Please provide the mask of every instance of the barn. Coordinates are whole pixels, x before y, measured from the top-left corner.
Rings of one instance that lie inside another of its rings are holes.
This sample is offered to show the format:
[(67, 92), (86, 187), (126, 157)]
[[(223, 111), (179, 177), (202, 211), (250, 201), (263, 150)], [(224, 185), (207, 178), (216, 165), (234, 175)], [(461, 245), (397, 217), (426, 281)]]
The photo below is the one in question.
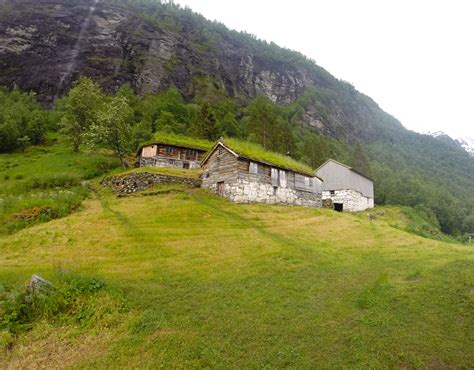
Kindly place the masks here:
[(211, 144), (207, 145), (207, 143), (196, 140), (191, 141), (191, 138), (168, 135), (161, 135), (156, 140), (140, 146), (137, 152), (137, 163), (139, 167), (170, 167), (190, 169), (199, 168), (201, 160), (203, 159), (207, 151), (211, 148)]
[(309, 167), (286, 156), (267, 151), (257, 145), (232, 139), (217, 142), (205, 157), (201, 164), (203, 168), (202, 187), (209, 189), (219, 195), (227, 198), (236, 203), (258, 203), (295, 205), (311, 207), (321, 207), (322, 203), (321, 197), (322, 181)]
[(374, 187), (373, 180), (355, 170), (351, 167), (331, 159), (329, 159), (316, 170), (316, 174), (323, 179), (322, 192), (322, 200), (331, 200), (335, 210), (340, 211), (346, 211), (353, 212), (362, 211), (374, 207)]

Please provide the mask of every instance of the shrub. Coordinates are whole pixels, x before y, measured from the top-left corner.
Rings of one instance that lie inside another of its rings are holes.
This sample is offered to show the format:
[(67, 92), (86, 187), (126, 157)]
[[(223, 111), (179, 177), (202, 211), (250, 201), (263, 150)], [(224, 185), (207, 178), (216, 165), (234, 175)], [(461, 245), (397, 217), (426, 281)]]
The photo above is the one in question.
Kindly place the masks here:
[(25, 187), (28, 189), (45, 189), (62, 187), (67, 188), (79, 185), (81, 180), (80, 180), (79, 176), (71, 174), (58, 174), (47, 177), (33, 177), (30, 181), (25, 183)]

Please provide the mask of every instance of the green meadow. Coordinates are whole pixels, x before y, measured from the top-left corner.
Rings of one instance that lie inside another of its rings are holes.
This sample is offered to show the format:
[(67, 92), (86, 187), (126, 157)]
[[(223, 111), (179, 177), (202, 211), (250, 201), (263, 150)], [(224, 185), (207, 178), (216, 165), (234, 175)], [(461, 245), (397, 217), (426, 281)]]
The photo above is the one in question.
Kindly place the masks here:
[[(328, 210), (283, 206), (233, 204), (204, 190), (175, 186), (159, 187), (149, 196), (137, 195), (119, 198), (99, 184), (102, 173), (116, 164), (103, 155), (71, 154), (70, 149), (57, 144), (41, 152), (34, 146), (24, 154), (0, 155), (2, 196), (29, 200), (11, 208), (2, 208), (2, 221), (19, 222), (13, 215), (35, 207), (60, 207), (61, 199), (46, 204), (36, 193), (47, 191), (59, 192), (65, 189), (81, 196), (76, 206), (51, 219), (38, 219), (15, 229), (0, 229), (0, 367), (23, 368), (41, 367), (54, 368), (283, 368), (472, 368), (474, 362), (474, 250), (471, 246), (428, 239), (409, 233), (411, 219), (397, 207), (381, 208), (355, 215), (336, 213)], [(39, 274), (54, 284), (48, 296), (25, 307), (22, 297), (25, 283), (34, 274)], [(74, 178), (73, 184), (66, 181), (51, 184), (62, 173)], [(31, 186), (42, 181), (49, 185)]]

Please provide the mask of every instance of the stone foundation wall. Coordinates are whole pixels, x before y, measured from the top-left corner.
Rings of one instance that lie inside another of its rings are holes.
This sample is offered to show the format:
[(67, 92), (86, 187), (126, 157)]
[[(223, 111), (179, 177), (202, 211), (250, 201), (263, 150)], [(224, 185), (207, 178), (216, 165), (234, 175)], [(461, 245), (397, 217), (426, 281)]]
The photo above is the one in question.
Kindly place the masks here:
[(153, 186), (161, 184), (168, 184), (172, 183), (183, 184), (192, 187), (201, 187), (201, 180), (189, 178), (152, 173), (144, 172), (135, 172), (129, 174), (106, 177), (101, 181), (101, 185), (109, 187), (117, 194), (122, 196), (128, 194), (134, 193), (138, 191), (144, 190)]
[(322, 191), (322, 200), (331, 200), (333, 204), (336, 203), (343, 203), (343, 211), (354, 212), (362, 211), (374, 207), (374, 202), (373, 198), (369, 198), (364, 196), (359, 192), (349, 189), (344, 190), (337, 190), (332, 194), (328, 191)]
[(160, 157), (140, 157), (139, 167), (157, 167), (180, 168), (185, 168), (184, 164), (187, 163), (190, 169), (200, 168), (200, 165), (198, 161), (185, 160), (177, 159), (164, 158)]
[[(278, 204), (282, 204), (322, 208), (322, 203), (321, 194), (303, 191), (295, 189), (280, 187), (274, 188), (272, 185), (249, 181), (248, 179), (242, 178), (237, 178), (233, 181), (224, 183), (224, 196), (234, 202), (239, 203), (255, 203)], [(206, 187), (217, 194), (217, 185), (215, 183), (206, 185)]]

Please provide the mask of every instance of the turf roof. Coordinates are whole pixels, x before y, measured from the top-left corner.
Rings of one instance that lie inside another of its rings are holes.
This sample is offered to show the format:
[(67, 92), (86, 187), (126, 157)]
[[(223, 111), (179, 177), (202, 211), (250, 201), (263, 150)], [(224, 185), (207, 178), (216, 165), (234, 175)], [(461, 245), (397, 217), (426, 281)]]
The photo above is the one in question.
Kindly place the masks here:
[(315, 176), (314, 171), (311, 167), (292, 158), (281, 154), (266, 150), (261, 146), (257, 144), (232, 138), (227, 138), (221, 142), (241, 157), (268, 164), (277, 167), (286, 169), (313, 177)]
[(187, 136), (164, 132), (157, 132), (152, 139), (143, 144), (139, 146), (138, 152), (145, 146), (158, 143), (178, 146), (185, 147), (207, 151), (213, 147), (213, 143), (206, 140), (200, 139), (195, 138)]

